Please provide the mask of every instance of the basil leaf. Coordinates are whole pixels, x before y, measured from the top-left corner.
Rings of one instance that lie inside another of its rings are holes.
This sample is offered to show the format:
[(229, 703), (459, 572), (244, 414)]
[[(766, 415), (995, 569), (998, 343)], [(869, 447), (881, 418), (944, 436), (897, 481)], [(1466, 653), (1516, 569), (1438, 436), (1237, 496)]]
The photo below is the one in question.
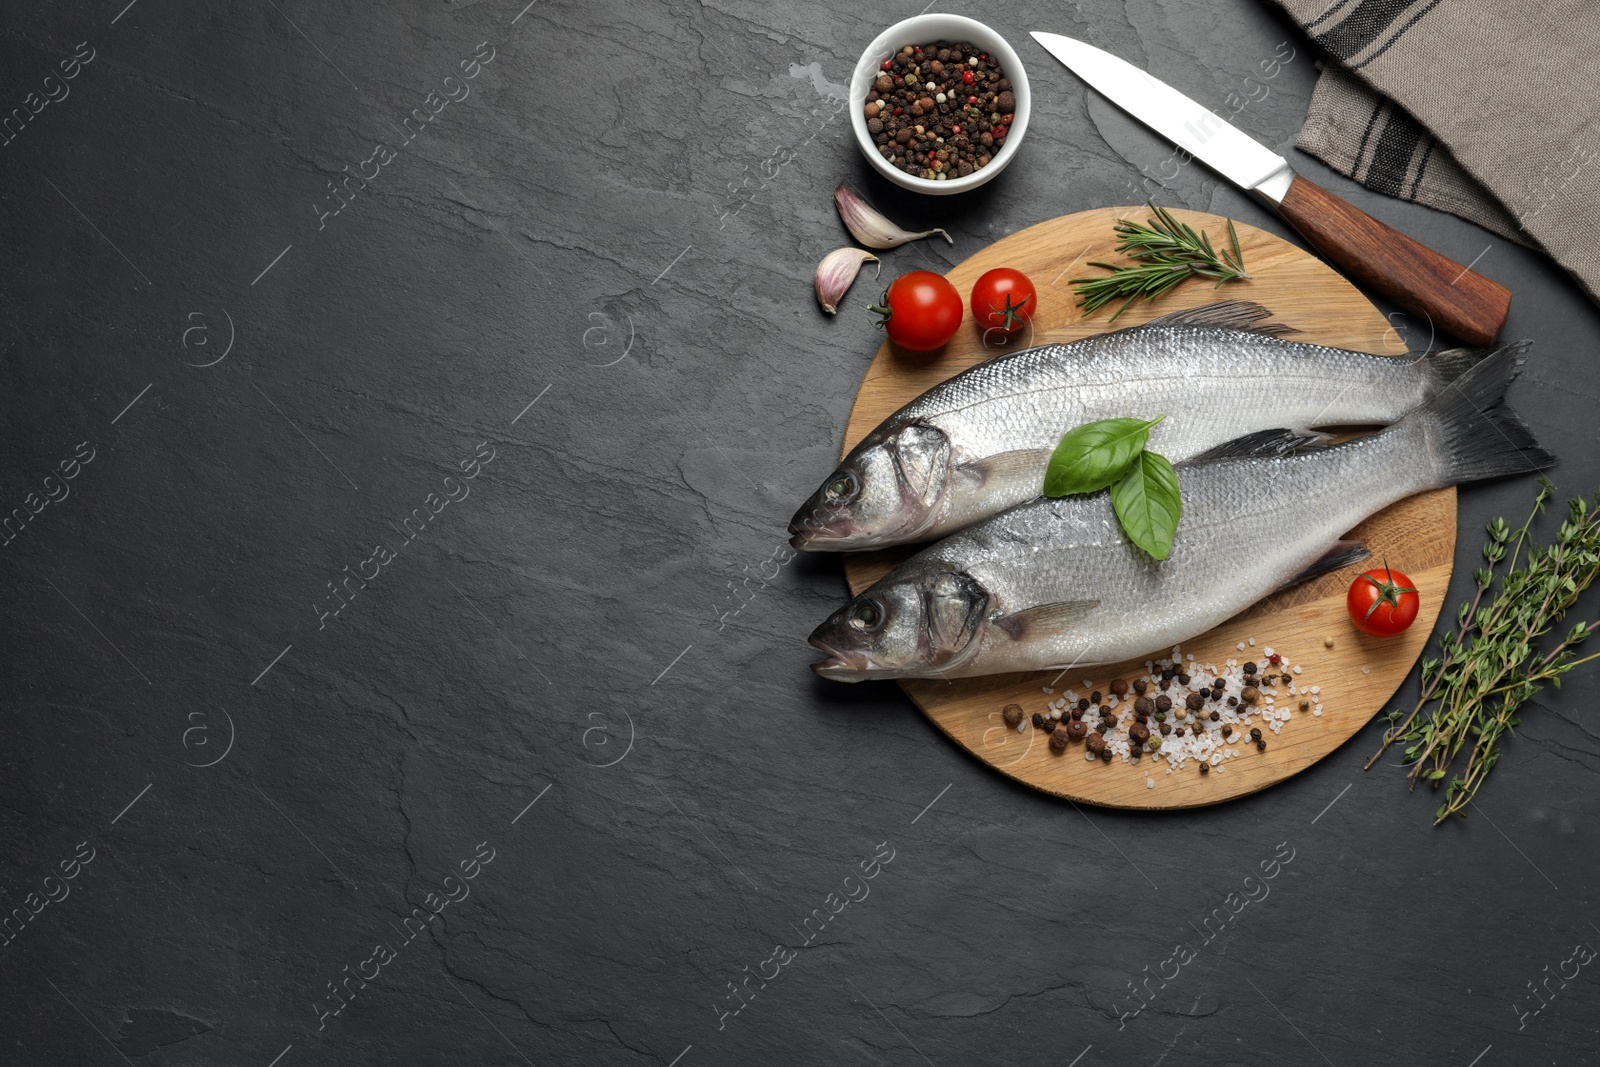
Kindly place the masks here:
[(1172, 464), (1163, 455), (1143, 450), (1135, 462), (1111, 488), (1111, 497), (1116, 515), (1130, 540), (1157, 560), (1165, 560), (1171, 553), (1172, 543), (1182, 512), (1179, 484)]
[(1147, 442), (1149, 430), (1163, 419), (1163, 415), (1148, 421), (1132, 418), (1107, 419), (1082, 425), (1066, 433), (1053, 451), (1044, 479), (1044, 496), (1055, 497), (1096, 492), (1109, 486), (1130, 469)]

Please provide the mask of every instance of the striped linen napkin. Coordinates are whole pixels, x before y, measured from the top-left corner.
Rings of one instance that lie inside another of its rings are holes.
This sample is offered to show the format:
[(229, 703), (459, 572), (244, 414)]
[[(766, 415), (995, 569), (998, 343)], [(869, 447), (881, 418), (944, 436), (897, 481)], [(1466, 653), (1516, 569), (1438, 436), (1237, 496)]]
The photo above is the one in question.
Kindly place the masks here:
[(1600, 21), (1593, 0), (1276, 0), (1328, 55), (1297, 145), (1374, 191), (1455, 213), (1509, 239), (1545, 250), (1577, 278), (1592, 298), (1600, 300)]

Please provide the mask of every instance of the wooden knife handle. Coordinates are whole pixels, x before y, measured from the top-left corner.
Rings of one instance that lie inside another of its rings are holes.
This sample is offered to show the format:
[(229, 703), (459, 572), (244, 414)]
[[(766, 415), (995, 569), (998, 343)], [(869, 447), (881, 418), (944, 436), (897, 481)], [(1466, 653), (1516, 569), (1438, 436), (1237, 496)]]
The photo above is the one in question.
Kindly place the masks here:
[(1511, 293), (1505, 287), (1418, 243), (1301, 176), (1295, 176), (1278, 209), (1281, 216), (1313, 246), (1354, 279), (1409, 310), (1429, 317), (1437, 328), (1473, 345), (1492, 345), (1508, 314)]

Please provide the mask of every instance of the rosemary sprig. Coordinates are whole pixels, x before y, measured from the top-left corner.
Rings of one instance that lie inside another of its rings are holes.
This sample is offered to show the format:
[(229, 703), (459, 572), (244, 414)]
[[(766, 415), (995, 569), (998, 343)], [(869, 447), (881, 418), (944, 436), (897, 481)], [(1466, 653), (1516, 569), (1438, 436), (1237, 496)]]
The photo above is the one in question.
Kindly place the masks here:
[[(1514, 534), (1501, 517), (1488, 524), (1484, 555), (1488, 565), (1474, 571), (1476, 594), (1459, 609), (1456, 628), (1439, 634), (1439, 657), (1422, 659), (1422, 693), (1409, 714), (1391, 711), (1381, 747), (1365, 766), (1369, 769), (1395, 741), (1403, 741), (1413, 789), (1420, 780), (1437, 788), (1470, 742), (1464, 770), (1449, 780), (1444, 801), (1435, 813), (1435, 826), (1453, 814), (1462, 815), (1498, 760), (1500, 739), (1518, 725), (1517, 711), (1547, 683), (1559, 688), (1563, 674), (1600, 656), (1600, 652), (1576, 659), (1578, 647), (1600, 628), (1600, 621), (1577, 624), (1548, 651), (1541, 653), (1535, 645), (1559, 623), (1567, 610), (1600, 573), (1600, 494), (1593, 505), (1582, 497), (1569, 501), (1567, 520), (1559, 526), (1554, 544), (1540, 548), (1531, 537), (1532, 525), (1554, 490), (1543, 478), (1529, 519)], [(1511, 556), (1496, 590), (1496, 568)]]
[(1191, 277), (1215, 278), (1215, 288), (1226, 282), (1248, 279), (1234, 224), (1228, 219), (1228, 228), (1232, 249), (1215, 252), (1206, 234), (1178, 221), (1168, 210), (1146, 202), (1155, 217), (1143, 225), (1120, 218), (1114, 228), (1119, 237), (1115, 248), (1137, 262), (1133, 265), (1119, 265), (1096, 261), (1089, 264), (1112, 272), (1107, 275), (1071, 279), (1071, 283), (1087, 316), (1117, 297), (1127, 298), (1108, 321), (1113, 322), (1136, 299), (1152, 299)]

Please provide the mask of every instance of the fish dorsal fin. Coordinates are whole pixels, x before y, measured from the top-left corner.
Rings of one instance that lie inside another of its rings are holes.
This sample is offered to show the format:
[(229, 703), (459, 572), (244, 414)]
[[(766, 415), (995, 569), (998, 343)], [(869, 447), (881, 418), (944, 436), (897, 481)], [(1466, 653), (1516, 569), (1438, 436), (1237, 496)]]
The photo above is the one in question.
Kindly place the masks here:
[(1328, 550), (1285, 583), (1285, 587), (1295, 585), (1362, 561), (1370, 557), (1371, 553), (1362, 542), (1341, 540), (1335, 542)]
[(1283, 457), (1322, 447), (1331, 439), (1330, 435), (1279, 428), (1259, 431), (1225, 442), (1180, 463), (1185, 466), (1227, 459)]
[(992, 481), (1004, 481), (1010, 478), (1032, 476), (1042, 484), (1044, 469), (1048, 464), (1051, 454), (1051, 450), (1032, 450), (1026, 449), (1005, 452), (961, 463), (956, 470), (971, 478), (980, 485), (985, 485)]
[(1219, 327), (1259, 333), (1277, 337), (1300, 332), (1286, 325), (1265, 322), (1273, 313), (1254, 301), (1238, 300), (1227, 300), (1179, 311), (1150, 320), (1144, 326), (1169, 326), (1186, 325)]
[(1015, 641), (1021, 642), (1031, 638), (1058, 634), (1073, 624), (1080, 621), (1100, 604), (1099, 600), (1056, 602), (1040, 605), (1007, 615), (995, 616), (994, 624)]

